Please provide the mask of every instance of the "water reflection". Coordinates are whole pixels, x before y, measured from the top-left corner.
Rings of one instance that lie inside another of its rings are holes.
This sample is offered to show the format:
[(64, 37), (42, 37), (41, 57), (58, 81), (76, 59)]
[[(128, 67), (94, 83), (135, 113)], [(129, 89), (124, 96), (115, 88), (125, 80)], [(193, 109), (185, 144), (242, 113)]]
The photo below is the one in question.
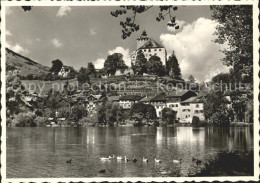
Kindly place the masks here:
[[(253, 132), (252, 128), (218, 128), (214, 127), (204, 128), (180, 127), (114, 127), (110, 128), (98, 127), (100, 128), (91, 127), (89, 128), (7, 128), (7, 177), (11, 178), (20, 177), (92, 177), (100, 176), (117, 177), (128, 176), (126, 177), (165, 176), (188, 176), (189, 173), (198, 171), (199, 167), (192, 162), (192, 156), (205, 162), (215, 156), (217, 152), (228, 149), (244, 151), (253, 149)], [(99, 161), (98, 157), (113, 155), (127, 156), (130, 160), (134, 156), (138, 159), (137, 163), (111, 160), (106, 162)], [(160, 164), (154, 164), (154, 158), (159, 158), (163, 162)], [(173, 159), (178, 160), (182, 157), (182, 164), (174, 164)], [(144, 156), (149, 158), (148, 164), (141, 161)], [(106, 174), (99, 174), (99, 169), (106, 169)], [(72, 159), (72, 164), (66, 164), (67, 159)], [(167, 175), (161, 174), (166, 171)]]

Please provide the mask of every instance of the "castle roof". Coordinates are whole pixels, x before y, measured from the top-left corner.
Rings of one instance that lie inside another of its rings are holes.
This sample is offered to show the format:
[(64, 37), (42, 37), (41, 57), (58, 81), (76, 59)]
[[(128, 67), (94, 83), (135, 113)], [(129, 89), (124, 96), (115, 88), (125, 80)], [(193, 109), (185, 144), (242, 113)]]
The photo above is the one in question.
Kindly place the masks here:
[(138, 49), (138, 50), (141, 49), (157, 48), (164, 48), (162, 45), (151, 39), (150, 40)]

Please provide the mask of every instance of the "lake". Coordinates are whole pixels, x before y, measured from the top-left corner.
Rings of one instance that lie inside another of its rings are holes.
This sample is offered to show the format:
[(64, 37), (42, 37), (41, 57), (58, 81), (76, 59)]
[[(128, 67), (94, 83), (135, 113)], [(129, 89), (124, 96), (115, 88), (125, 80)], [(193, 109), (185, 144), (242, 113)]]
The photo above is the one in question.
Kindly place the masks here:
[[(224, 150), (236, 150), (241, 151), (253, 149), (253, 127), (236, 127), (232, 128), (210, 127), (204, 127), (200, 128), (196, 127), (99, 127), (77, 128), (72, 127), (56, 128), (17, 128), (7, 128), (7, 178), (67, 177), (148, 177), (171, 176), (188, 176), (198, 172), (203, 164), (197, 165), (192, 162), (192, 156), (205, 162), (215, 157), (218, 152)], [(107, 161), (100, 161), (98, 157), (113, 155), (127, 156), (130, 160), (134, 156), (138, 159), (137, 163), (121, 161), (114, 159)], [(182, 157), (182, 163), (173, 163), (173, 159), (178, 160)], [(159, 164), (154, 162), (154, 157), (163, 161)], [(148, 157), (148, 163), (142, 161), (143, 156)], [(106, 173), (99, 173), (101, 169), (105, 169)], [(70, 159), (72, 160), (71, 164), (65, 162)], [(163, 175), (162, 171), (166, 171), (167, 175)]]

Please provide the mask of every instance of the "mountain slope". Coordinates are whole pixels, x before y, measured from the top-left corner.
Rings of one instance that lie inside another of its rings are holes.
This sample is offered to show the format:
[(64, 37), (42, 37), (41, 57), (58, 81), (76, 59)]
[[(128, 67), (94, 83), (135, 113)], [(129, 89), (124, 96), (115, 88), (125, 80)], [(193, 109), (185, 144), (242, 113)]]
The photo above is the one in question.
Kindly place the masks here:
[(32, 75), (39, 76), (48, 73), (48, 72), (50, 68), (46, 66), (44, 66), (32, 60), (17, 53), (7, 48), (6, 49), (6, 71), (12, 71), (17, 70), (19, 75), (21, 76), (25, 76)]

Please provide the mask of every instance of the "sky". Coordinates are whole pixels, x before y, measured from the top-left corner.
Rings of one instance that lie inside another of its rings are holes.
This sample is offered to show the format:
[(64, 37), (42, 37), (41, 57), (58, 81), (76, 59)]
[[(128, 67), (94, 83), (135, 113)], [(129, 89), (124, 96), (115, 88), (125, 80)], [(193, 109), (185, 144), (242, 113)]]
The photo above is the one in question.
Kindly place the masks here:
[(174, 51), (180, 64), (183, 78), (187, 79), (189, 75), (193, 75), (197, 81), (208, 81), (215, 75), (221, 72), (227, 72), (228, 68), (221, 63), (221, 59), (224, 55), (219, 50), (223, 49), (223, 45), (219, 45), (213, 42), (215, 38), (214, 34), (217, 23), (211, 19), (211, 14), (209, 6), (179, 6), (177, 11), (174, 14), (181, 29), (177, 31), (167, 27), (168, 17), (163, 21), (157, 22), (155, 19), (159, 11), (159, 7), (153, 7), (144, 13), (137, 16), (136, 23), (140, 25), (140, 30), (134, 33), (126, 40), (121, 39), (121, 27), (119, 24), (120, 20), (124, 20), (126, 16), (116, 18), (110, 15), (110, 12), (120, 8), (111, 6), (89, 7), (80, 7), (76, 6), (66, 7), (46, 7), (34, 6), (31, 11), (25, 11), (20, 7), (6, 7), (6, 47), (7, 47), (44, 65), (51, 66), (51, 60), (60, 59), (64, 65), (72, 66), (76, 69), (83, 67), (87, 67), (88, 62), (92, 62), (97, 68), (101, 68), (108, 55), (116, 52), (122, 53), (125, 62), (129, 67), (131, 62), (130, 57), (131, 53), (136, 49), (136, 40), (145, 28), (149, 37), (160, 43), (166, 48), (168, 55)]

